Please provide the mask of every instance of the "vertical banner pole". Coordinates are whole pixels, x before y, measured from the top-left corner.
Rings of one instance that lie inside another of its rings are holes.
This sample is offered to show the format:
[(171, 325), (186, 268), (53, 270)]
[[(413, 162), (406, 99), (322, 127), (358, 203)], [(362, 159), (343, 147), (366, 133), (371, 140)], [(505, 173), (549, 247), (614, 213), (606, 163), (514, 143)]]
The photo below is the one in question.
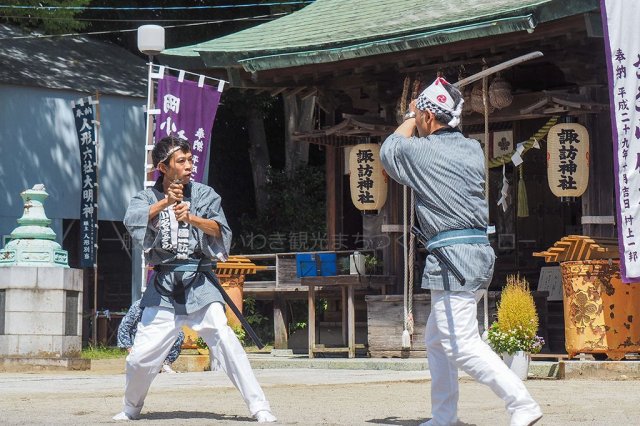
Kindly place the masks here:
[[(143, 189), (146, 189), (146, 182), (152, 180), (153, 176), (153, 170), (147, 166), (154, 163), (149, 158), (150, 151), (148, 149), (153, 143), (153, 116), (150, 111), (154, 108), (153, 77), (152, 79), (153, 69), (153, 56), (149, 54), (148, 73), (148, 82), (146, 114), (146, 132), (144, 170), (143, 179)], [(147, 267), (144, 256), (144, 250), (141, 250), (141, 273), (140, 292), (142, 293), (146, 287), (147, 271)]]

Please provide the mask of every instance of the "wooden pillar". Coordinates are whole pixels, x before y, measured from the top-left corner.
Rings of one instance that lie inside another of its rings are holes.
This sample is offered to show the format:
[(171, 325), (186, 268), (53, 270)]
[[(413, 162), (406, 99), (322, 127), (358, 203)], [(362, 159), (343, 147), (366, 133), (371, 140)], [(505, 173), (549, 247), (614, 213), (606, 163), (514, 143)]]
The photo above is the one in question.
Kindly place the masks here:
[[(592, 115), (585, 115), (579, 119), (579, 123), (585, 126), (589, 130), (590, 148), (589, 181), (587, 189), (582, 197), (582, 216), (590, 218), (589, 223), (583, 223), (583, 234), (595, 237), (616, 237), (616, 226), (612, 223), (607, 223), (609, 218), (616, 218), (614, 174), (613, 163), (613, 152), (611, 126), (609, 112)], [(608, 102), (608, 98), (596, 100)]]
[(315, 314), (315, 289), (314, 285), (309, 285), (308, 296), (308, 354), (309, 358), (314, 358), (314, 353), (316, 333)]
[[(330, 251), (336, 248), (336, 235), (342, 232), (342, 173), (343, 167), (342, 163), (343, 151), (341, 147), (325, 146), (326, 203), (327, 242), (327, 246)], [(325, 125), (330, 126), (335, 124), (335, 112), (332, 110), (326, 112)]]
[(349, 325), (348, 321), (349, 319), (348, 308), (349, 310), (348, 300), (347, 287), (342, 285), (341, 290), (341, 308), (342, 310), (341, 314), (342, 318), (341, 317), (342, 323), (342, 338), (344, 346), (348, 346), (349, 342)]
[[(394, 287), (391, 293), (403, 293), (403, 277), (404, 259), (402, 246), (396, 241), (403, 236), (401, 231), (386, 232), (389, 243), (383, 250), (384, 266), (384, 275), (396, 276), (393, 283)], [(389, 189), (387, 201), (384, 206), (385, 222), (386, 225), (397, 225), (402, 226), (403, 222), (402, 217), (402, 186), (396, 182), (389, 178)]]
[(273, 301), (274, 327), (274, 349), (288, 349), (288, 332), (287, 328), (288, 320), (286, 300), (282, 295), (275, 293)]
[(348, 358), (355, 358), (355, 318), (354, 295), (354, 286), (349, 284), (347, 291), (347, 295), (348, 335)]
[(327, 245), (330, 250), (334, 248), (336, 244), (336, 236), (338, 232), (338, 222), (337, 218), (338, 200), (339, 195), (336, 190), (337, 183), (336, 174), (336, 166), (337, 148), (332, 146), (327, 146), (326, 149), (325, 161), (326, 179), (326, 212), (327, 234)]

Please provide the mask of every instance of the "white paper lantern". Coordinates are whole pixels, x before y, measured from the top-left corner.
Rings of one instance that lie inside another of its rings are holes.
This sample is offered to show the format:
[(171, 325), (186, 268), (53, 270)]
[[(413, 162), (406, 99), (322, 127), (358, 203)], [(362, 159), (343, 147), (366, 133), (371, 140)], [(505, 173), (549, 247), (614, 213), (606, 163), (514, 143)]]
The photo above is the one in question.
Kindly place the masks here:
[(589, 177), (589, 159), (590, 151), (588, 130), (583, 126), (576, 123), (560, 123), (552, 127), (549, 131), (547, 138), (548, 182), (552, 193), (559, 197), (577, 197), (582, 195), (587, 188)]
[(359, 144), (352, 147), (349, 156), (350, 182), (351, 197), (354, 204), (359, 210), (379, 210), (384, 206), (387, 196), (387, 179), (383, 172), (383, 169), (380, 158), (380, 145), (373, 143)]
[(161, 53), (165, 48), (165, 31), (163, 27), (156, 25), (143, 25), (138, 28), (137, 35), (137, 41), (138, 49), (144, 54), (151, 56)]

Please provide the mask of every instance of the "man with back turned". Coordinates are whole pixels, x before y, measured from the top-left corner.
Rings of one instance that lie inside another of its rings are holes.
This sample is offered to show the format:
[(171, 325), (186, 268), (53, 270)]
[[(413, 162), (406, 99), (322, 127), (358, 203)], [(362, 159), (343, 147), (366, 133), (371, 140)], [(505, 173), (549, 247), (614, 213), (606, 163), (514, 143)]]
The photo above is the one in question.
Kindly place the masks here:
[[(394, 180), (413, 189), (416, 196), (416, 215), (425, 239), (428, 254), (422, 280), (422, 287), (431, 291), (431, 310), (427, 321), (425, 337), (431, 377), (432, 418), (421, 425), (438, 426), (455, 425), (458, 421), (458, 369), (462, 370), (477, 381), (490, 387), (495, 394), (502, 398), (511, 417), (510, 426), (530, 426), (543, 417), (539, 405), (533, 400), (523, 383), (502, 361), (480, 337), (477, 320), (477, 291), (489, 287), (493, 273), (495, 255), (487, 239), (488, 207), (485, 198), (485, 172), (483, 151), (477, 141), (464, 137), (458, 129), (463, 101), (460, 91), (439, 77), (411, 103), (406, 119), (382, 145), (381, 159), (386, 171)], [(412, 136), (416, 129), (419, 137)]]

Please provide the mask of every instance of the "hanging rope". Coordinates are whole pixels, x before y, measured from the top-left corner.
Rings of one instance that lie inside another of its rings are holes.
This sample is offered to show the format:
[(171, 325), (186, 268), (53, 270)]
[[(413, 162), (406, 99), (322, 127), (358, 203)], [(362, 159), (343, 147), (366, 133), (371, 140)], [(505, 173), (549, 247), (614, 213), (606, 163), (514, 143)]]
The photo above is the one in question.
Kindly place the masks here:
[[(405, 329), (409, 337), (409, 341), (406, 347), (410, 347), (410, 337), (414, 332), (413, 303), (414, 276), (415, 252), (415, 244), (416, 246), (415, 235), (410, 231), (415, 225), (415, 193), (412, 188), (410, 192), (409, 225), (408, 235), (409, 233), (409, 246), (407, 266), (408, 269), (407, 274), (408, 278), (407, 293), (407, 313), (405, 317)], [(413, 83), (411, 99), (417, 99), (420, 90), (421, 81), (419, 76), (417, 76)]]
[[(482, 96), (484, 111), (484, 150), (485, 162), (484, 160), (485, 168), (485, 185), (484, 189), (485, 195), (485, 200), (489, 201), (488, 200), (489, 194), (489, 142), (490, 144), (489, 135), (489, 112), (488, 89), (488, 78), (484, 77), (482, 80)], [(486, 61), (483, 67), (483, 71), (487, 69)]]
[[(407, 238), (407, 187), (403, 185), (403, 202), (402, 200), (403, 210), (402, 220), (403, 226), (403, 266), (404, 270), (403, 279), (403, 319), (402, 348), (410, 348), (410, 335), (407, 328), (407, 319), (409, 314), (408, 293), (408, 277), (406, 272), (407, 268), (407, 249), (408, 245)], [(404, 80), (403, 89), (399, 106), (400, 117), (403, 117), (407, 110), (408, 104), (410, 81), (409, 76), (406, 76)]]
[[(414, 276), (415, 248), (415, 235), (411, 232), (409, 233), (408, 274), (407, 310), (406, 323), (405, 327), (409, 334), (409, 335), (413, 335), (414, 330), (413, 309), (413, 298)], [(413, 229), (415, 225), (415, 194), (413, 190), (411, 190), (410, 197), (409, 224), (409, 229)]]
[(402, 338), (402, 348), (410, 348), (410, 334), (407, 327), (407, 321), (409, 314), (409, 304), (408, 300), (409, 294), (409, 281), (407, 272), (408, 264), (408, 225), (407, 221), (408, 209), (407, 196), (408, 190), (407, 186), (403, 186), (403, 251), (404, 263), (403, 261), (404, 268), (403, 299), (403, 312), (404, 324)]
[[(415, 236), (409, 231), (415, 222), (414, 216), (415, 206), (415, 193), (406, 186), (403, 186), (403, 264), (404, 268), (403, 297), (403, 320), (402, 349), (410, 349), (411, 345), (411, 335), (413, 334), (414, 326), (412, 311), (413, 309), (413, 275), (415, 252), (414, 254)], [(412, 91), (409, 95), (410, 79), (407, 75), (404, 80), (402, 95), (399, 104), (400, 115), (404, 116), (410, 102), (417, 97), (421, 82), (419, 78), (415, 79), (412, 86)]]
[(402, 95), (400, 100), (399, 109), (401, 116), (404, 116), (407, 110), (407, 102), (408, 94), (410, 83), (410, 79), (407, 75), (404, 80), (403, 87)]
[[(524, 149), (521, 155), (525, 153), (530, 149), (537, 143), (538, 143), (546, 137), (551, 127), (558, 123), (559, 116), (552, 116), (539, 130), (526, 141), (523, 144)], [(515, 150), (511, 152), (495, 158), (491, 159), (489, 163), (489, 167), (493, 168), (501, 166), (512, 161), (511, 158), (515, 152)]]

